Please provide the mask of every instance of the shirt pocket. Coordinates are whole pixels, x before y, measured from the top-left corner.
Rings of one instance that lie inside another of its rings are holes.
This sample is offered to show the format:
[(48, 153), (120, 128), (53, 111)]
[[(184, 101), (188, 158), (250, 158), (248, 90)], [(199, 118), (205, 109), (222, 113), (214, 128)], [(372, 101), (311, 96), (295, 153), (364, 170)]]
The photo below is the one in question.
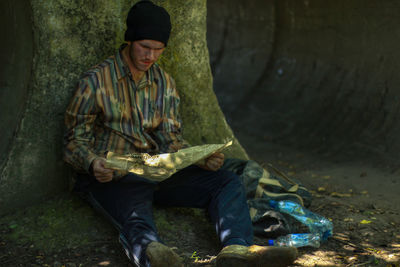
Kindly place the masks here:
[(105, 104), (104, 112), (105, 122), (107, 126), (116, 131), (129, 134), (132, 130), (131, 121), (132, 123), (132, 116), (130, 102), (130, 97), (126, 88), (126, 84), (122, 79), (115, 84), (113, 88), (107, 91), (107, 100)]

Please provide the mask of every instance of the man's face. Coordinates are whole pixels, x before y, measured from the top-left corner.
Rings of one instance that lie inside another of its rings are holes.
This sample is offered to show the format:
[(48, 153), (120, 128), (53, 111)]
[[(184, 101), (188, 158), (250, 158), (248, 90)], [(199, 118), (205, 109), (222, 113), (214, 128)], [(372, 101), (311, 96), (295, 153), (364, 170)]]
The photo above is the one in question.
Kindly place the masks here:
[(129, 55), (135, 69), (140, 72), (144, 72), (148, 70), (158, 59), (161, 55), (165, 48), (164, 43), (158, 41), (152, 40), (137, 40), (139, 41), (134, 41), (130, 43)]

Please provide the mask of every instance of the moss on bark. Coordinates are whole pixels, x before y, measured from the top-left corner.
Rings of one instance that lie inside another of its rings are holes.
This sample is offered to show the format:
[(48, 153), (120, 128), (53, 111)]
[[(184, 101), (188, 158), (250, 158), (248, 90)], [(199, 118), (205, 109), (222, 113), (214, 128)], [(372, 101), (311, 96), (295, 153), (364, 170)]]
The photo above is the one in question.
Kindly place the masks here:
[[(170, 12), (173, 28), (169, 45), (162, 58), (161, 62), (164, 67), (176, 80), (177, 88), (180, 93), (182, 100), (182, 104), (181, 111), (184, 124), (184, 134), (186, 139), (192, 144), (213, 143), (220, 143), (235, 138), (218, 104), (217, 99), (213, 90), (213, 84), (206, 38), (206, 16), (207, 12), (206, 1), (189, 1), (181, 0), (170, 2), (160, 0), (155, 2), (165, 7)], [(247, 158), (247, 154), (236, 140), (234, 145), (227, 152), (228, 156), (242, 158)]]

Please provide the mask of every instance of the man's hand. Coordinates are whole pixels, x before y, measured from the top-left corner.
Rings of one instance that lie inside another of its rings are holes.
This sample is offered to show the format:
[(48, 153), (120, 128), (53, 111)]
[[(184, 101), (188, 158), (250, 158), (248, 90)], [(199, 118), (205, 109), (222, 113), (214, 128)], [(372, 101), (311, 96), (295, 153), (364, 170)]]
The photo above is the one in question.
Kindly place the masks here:
[(222, 166), (224, 162), (224, 154), (219, 152), (217, 152), (215, 153), (206, 159), (205, 158), (205, 163), (204, 165), (200, 165), (200, 163), (198, 166), (206, 170), (212, 171), (216, 171), (220, 169)]
[(105, 165), (106, 159), (102, 158), (97, 158), (92, 162), (93, 174), (98, 181), (102, 183), (108, 182), (112, 180), (113, 176), (113, 170), (106, 168), (105, 169)]
[(182, 143), (172, 143), (169, 147), (169, 148), (171, 151), (170, 153), (176, 152), (181, 149), (182, 149), (183, 145)]

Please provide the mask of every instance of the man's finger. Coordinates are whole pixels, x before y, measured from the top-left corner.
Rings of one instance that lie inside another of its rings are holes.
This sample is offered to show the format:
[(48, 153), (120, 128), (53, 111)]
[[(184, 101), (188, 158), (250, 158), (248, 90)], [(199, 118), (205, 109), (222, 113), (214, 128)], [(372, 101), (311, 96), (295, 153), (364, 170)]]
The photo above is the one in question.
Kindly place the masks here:
[(113, 172), (113, 170), (104, 170), (106, 171), (97, 170), (96, 172), (95, 170), (95, 174), (99, 175), (100, 176), (112, 176)]
[(101, 182), (111, 181), (113, 177), (113, 175), (108, 174), (106, 175), (98, 174), (94, 176), (96, 177), (96, 179)]
[(209, 168), (215, 170), (219, 168), (220, 166), (220, 165), (214, 162), (209, 162), (207, 165)]
[(209, 157), (211, 158), (217, 158), (224, 159), (224, 154), (220, 152), (218, 152), (214, 153), (214, 154)]
[(212, 170), (214, 170), (215, 166), (216, 165), (212, 162), (208, 161), (207, 163), (207, 167)]
[(102, 183), (109, 182), (113, 179), (111, 178), (97, 178), (98, 181)]
[(107, 168), (106, 167), (106, 160), (103, 158), (101, 158), (101, 161), (99, 161), (100, 166), (104, 169), (110, 170)]
[(222, 165), (223, 164), (219, 161), (215, 160), (211, 160), (207, 161), (207, 167), (210, 169), (215, 171), (219, 169)]
[(106, 173), (100, 172), (94, 172), (94, 176), (99, 177), (112, 177), (113, 175), (113, 173), (111, 172)]
[(111, 174), (104, 174), (99, 173), (95, 174), (96, 177), (105, 178), (112, 178), (113, 175)]
[(213, 163), (213, 164), (221, 166), (223, 163), (223, 159), (219, 158), (211, 158), (207, 161), (212, 163)]

